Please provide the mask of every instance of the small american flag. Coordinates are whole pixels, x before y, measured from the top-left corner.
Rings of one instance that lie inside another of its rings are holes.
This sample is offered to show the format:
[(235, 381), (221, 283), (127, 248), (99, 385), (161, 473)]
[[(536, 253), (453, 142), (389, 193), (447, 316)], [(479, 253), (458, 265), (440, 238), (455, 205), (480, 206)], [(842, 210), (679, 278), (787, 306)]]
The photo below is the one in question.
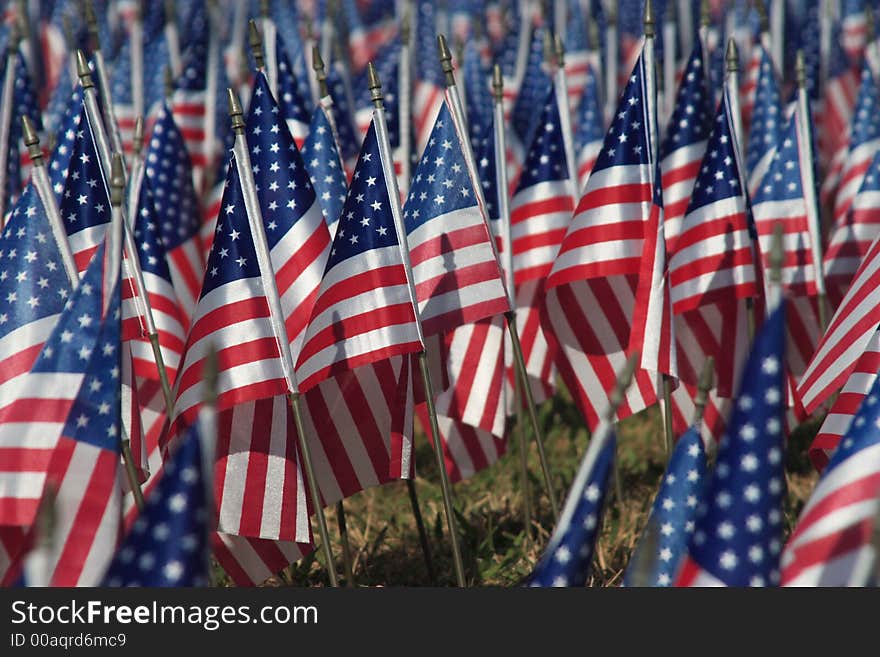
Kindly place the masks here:
[(312, 184), (315, 189), (324, 217), (332, 236), (340, 216), (347, 192), (346, 176), (333, 128), (328, 116), (328, 109), (319, 104), (313, 114), (308, 137), (303, 145), (302, 156)]
[(875, 561), (877, 557), (874, 536), (880, 502), (880, 405), (880, 384), (876, 381), (864, 399), (805, 506), (783, 552), (782, 561), (783, 568), (782, 583), (786, 586), (868, 586), (874, 581)]
[(588, 66), (585, 74), (584, 91), (576, 110), (576, 117), (575, 144), (578, 172), (578, 189), (583, 190), (598, 156), (604, 139), (605, 130), (597, 77), (592, 67)]
[(0, 238), (0, 336), (0, 453), (3, 457), (0, 461), (0, 525), (29, 525), (36, 513), (43, 485), (34, 486), (34, 479), (44, 476), (55, 438), (38, 442), (23, 440), (21, 421), (28, 419), (27, 415), (17, 420), (23, 405), (18, 400), (24, 396), (40, 395), (38, 386), (32, 393), (26, 393), (32, 377), (28, 375), (70, 296), (70, 284), (44, 208), (34, 187), (30, 184), (19, 199)]
[[(132, 73), (132, 41), (127, 38), (114, 61), (109, 81), (113, 102), (113, 112), (119, 129), (124, 151), (127, 157), (133, 152), (134, 131), (137, 115), (141, 112), (146, 112), (146, 108), (136, 108), (135, 103)], [(76, 89), (80, 89), (79, 82)]]
[(705, 502), (699, 506), (695, 530), (689, 542), (688, 551), (676, 581), (676, 586), (763, 586), (778, 585), (780, 581), (779, 567), (783, 530), (782, 499), (785, 486), (783, 457), (784, 445), (782, 429), (784, 417), (785, 381), (784, 372), (784, 307), (779, 307), (771, 312), (756, 336), (752, 351), (745, 366), (742, 382), (725, 436), (720, 444), (715, 468), (706, 490)]
[(585, 585), (591, 566), (594, 546), (603, 509), (607, 485), (615, 457), (616, 440), (612, 426), (603, 421), (594, 432), (569, 493), (558, 523), (541, 559), (529, 579), (528, 584), (533, 587), (581, 587)]
[(48, 163), (48, 175), (58, 202), (62, 198), (77, 135), (84, 126), (85, 109), (83, 103), (82, 87), (78, 83), (68, 98), (68, 103), (65, 114), (56, 136), (56, 143)]
[(209, 580), (209, 523), (211, 516), (208, 493), (209, 481), (205, 477), (200, 427), (197, 422), (188, 431), (177, 450), (164, 464), (162, 476), (146, 501), (145, 507), (120, 545), (103, 578), (103, 586), (119, 587), (123, 586), (180, 587), (208, 586)]
[[(120, 440), (120, 301), (118, 281), (119, 254), (105, 253), (106, 243), (102, 243), (44, 347), (29, 375), (26, 391), (39, 390), (40, 404), (36, 406), (24, 390), (18, 399), (27, 427), (24, 444), (47, 446), (52, 451), (46, 469), (31, 481), (32, 490), (39, 495), (45, 482), (53, 485), (57, 491), (55, 502), (58, 520), (55, 530), (55, 547), (50, 560), (51, 586), (96, 586), (113, 556), (121, 524)], [(34, 409), (38, 409), (39, 421), (33, 422)]]
[(19, 50), (11, 57), (6, 58), (7, 64), (12, 61), (15, 68), (12, 104), (12, 115), (9, 122), (9, 135), (6, 180), (6, 190), (0, 190), (6, 197), (5, 207), (7, 212), (20, 195), (29, 172), (30, 162), (27, 150), (23, 148), (21, 116), (28, 116), (38, 131), (42, 129), (41, 114), (23, 54)]
[(567, 27), (565, 38), (564, 68), (567, 81), (570, 111), (574, 112), (579, 102), (588, 91), (588, 79), (591, 75), (591, 55), (587, 30), (587, 22), (580, 0), (567, 0), (566, 4), (567, 16)]
[(493, 249), (491, 236), (470, 177), (461, 144), (449, 107), (443, 103), (422, 157), (415, 171), (409, 196), (404, 207), (404, 223), (407, 231), (413, 277), (423, 329), (426, 335), (451, 331), (456, 327), (509, 311), (509, 306), (498, 260)]
[(533, 30), (528, 60), (521, 84), (516, 97), (511, 116), (512, 138), (516, 138), (520, 143), (526, 146), (533, 143), (535, 138), (534, 133), (539, 130), (543, 122), (535, 109), (546, 105), (547, 93), (552, 93), (553, 81), (545, 68), (544, 55), (544, 38), (545, 28), (537, 27)]
[(207, 68), (209, 63), (207, 33), (201, 38), (192, 43), (184, 53), (182, 74), (175, 81), (170, 103), (175, 122), (182, 136), (193, 170), (192, 176), (200, 188), (207, 162), (206, 151), (205, 117), (208, 111), (207, 102)]
[(334, 374), (396, 355), (420, 351), (423, 347), (417, 331), (414, 301), (410, 296), (400, 244), (391, 213), (389, 186), (383, 171), (375, 125), (371, 125), (366, 136), (340, 220), (297, 364), (297, 372), (301, 390), (305, 391)]
[(213, 553), (219, 564), (237, 586), (257, 586), (283, 569), (307, 555), (313, 550), (313, 546), (301, 543), (265, 540), (214, 532), (212, 538)]
[(769, 167), (773, 149), (781, 141), (783, 128), (785, 123), (782, 110), (779, 87), (770, 55), (759, 43), (756, 47), (759, 53), (759, 68), (753, 113), (751, 119), (746, 152), (746, 167), (749, 174), (749, 191), (754, 192)]
[[(689, 541), (694, 531), (698, 505), (702, 502), (707, 479), (708, 468), (703, 441), (698, 428), (692, 426), (677, 442), (671, 456), (652, 507), (645, 531), (629, 562), (624, 577), (624, 586), (651, 586), (666, 587), (672, 585), (680, 564), (687, 551)], [(655, 543), (651, 544), (647, 537), (648, 530), (654, 532)]]
[(867, 24), (866, 9), (867, 2), (863, 0), (844, 0), (840, 5), (843, 48), (851, 61), (859, 62), (863, 59), (867, 42), (868, 28)]
[(704, 67), (702, 40), (696, 39), (686, 66), (683, 78), (678, 90), (674, 109), (660, 151), (667, 244), (670, 253), (674, 251), (677, 239), (681, 232), (682, 225), (705, 150), (711, 126), (710, 118), (711, 112), (710, 99)]
[(305, 140), (309, 133), (310, 114), (306, 103), (299, 89), (285, 43), (280, 34), (276, 32), (277, 82), (277, 90), (278, 100), (289, 130), (298, 148), (302, 148)]
[(145, 173), (152, 186), (154, 207), (162, 220), (158, 225), (167, 254), (174, 288), (187, 319), (191, 316), (198, 297), (204, 270), (204, 262), (199, 233), (201, 222), (198, 198), (196, 194), (192, 177), (192, 167), (184, 138), (168, 105), (163, 104), (157, 118), (145, 157)]
[[(419, 2), (417, 7), (414, 45), (415, 57), (414, 86), (412, 104), (413, 126), (415, 142), (415, 153), (421, 154), (426, 145), (436, 117), (443, 102), (445, 83), (439, 61), (435, 54), (437, 50), (437, 29), (434, 3)], [(388, 77), (384, 75), (380, 78), (385, 81)]]
[(345, 62), (333, 61), (327, 72), (327, 85), (333, 102), (330, 108), (333, 117), (341, 152), (344, 162), (356, 157), (358, 153), (360, 136), (356, 131), (354, 119), (354, 110), (349, 81), (344, 70)]

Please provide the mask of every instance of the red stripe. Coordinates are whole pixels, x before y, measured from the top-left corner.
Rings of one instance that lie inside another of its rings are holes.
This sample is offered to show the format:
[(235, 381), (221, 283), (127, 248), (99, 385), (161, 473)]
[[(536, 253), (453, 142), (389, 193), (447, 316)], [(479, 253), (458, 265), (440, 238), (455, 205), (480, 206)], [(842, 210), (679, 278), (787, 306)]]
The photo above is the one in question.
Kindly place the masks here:
[(463, 228), (445, 231), (441, 234), (410, 247), (410, 257), (412, 265), (416, 266), (427, 260), (449, 253), (453, 253), (457, 250), (478, 244), (490, 244), (488, 233), (484, 224), (481, 223)]

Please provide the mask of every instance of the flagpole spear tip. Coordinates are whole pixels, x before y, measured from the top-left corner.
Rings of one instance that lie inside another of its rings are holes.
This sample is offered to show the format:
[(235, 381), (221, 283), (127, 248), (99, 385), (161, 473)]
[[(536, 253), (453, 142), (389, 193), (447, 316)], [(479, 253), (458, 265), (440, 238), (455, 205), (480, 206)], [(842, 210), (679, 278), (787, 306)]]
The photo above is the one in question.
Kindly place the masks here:
[(85, 53), (81, 48), (76, 51), (77, 69), (77, 74), (84, 89), (92, 88), (94, 87), (94, 83), (91, 77), (91, 71)]
[(404, 8), (400, 21), (400, 26), (401, 42), (405, 45), (409, 45), (411, 32), (411, 17), (409, 4), (407, 3)]
[(322, 98), (329, 96), (329, 91), (327, 83), (327, 76), (325, 70), (325, 65), (318, 45), (313, 45), (312, 50), (312, 65), (319, 88), (319, 96)]
[(770, 266), (769, 279), (772, 283), (780, 284), (782, 277), (781, 273), (784, 260), (784, 251), (783, 242), (784, 228), (782, 222), (780, 221), (775, 223), (769, 256), (769, 264)]
[(714, 356), (709, 356), (704, 363), (697, 386), (697, 393), (694, 398), (694, 404), (695, 408), (692, 423), (695, 426), (702, 422), (710, 391), (714, 388)]
[(628, 356), (625, 366), (619, 373), (613, 389), (609, 396), (609, 406), (606, 419), (610, 422), (613, 421), (619, 407), (623, 402), (626, 392), (629, 387), (640, 359), (641, 351), (637, 350)]
[(254, 19), (250, 19), (248, 24), (249, 36), (249, 45), (258, 70), (263, 69), (265, 65), (263, 50), (262, 37)]
[(90, 36), (96, 39), (98, 38), (99, 27), (97, 17), (92, 0), (86, 0), (84, 4), (85, 6), (85, 20)]
[(655, 35), (655, 20), (652, 0), (645, 0), (643, 25), (644, 23), (644, 34), (646, 38), (653, 38)]
[(501, 66), (496, 63), (493, 68), (492, 88), (494, 97), (497, 102), (503, 102), (503, 94), (504, 84)]
[(732, 37), (728, 39), (726, 54), (726, 69), (728, 73), (734, 72), (738, 72), (739, 68), (739, 62), (738, 49), (735, 41)]
[(135, 155), (140, 155), (143, 146), (144, 128), (143, 116), (138, 115), (136, 118), (133, 136), (133, 150)]
[(168, 100), (173, 96), (174, 90), (174, 78), (172, 70), (170, 64), (164, 68), (164, 86), (165, 96)]
[(236, 134), (244, 134), (245, 124), (243, 117), (243, 110), (238, 96), (232, 88), (227, 88), (228, 111), (231, 119), (231, 127)]
[(560, 68), (564, 67), (564, 60), (565, 50), (562, 38), (559, 34), (556, 34), (554, 39), (555, 53), (557, 61), (557, 64)]
[(269, 18), (270, 14), (270, 5), (269, 0), (261, 0), (260, 5), (260, 11), (261, 17), (265, 18)]
[(111, 206), (115, 207), (119, 207), (123, 204), (124, 195), (125, 181), (122, 154), (114, 152), (111, 157), (110, 197)]
[(769, 33), (769, 19), (766, 5), (763, 0), (755, 0), (754, 5), (759, 18), (760, 26), (760, 33)]
[(549, 30), (545, 30), (543, 34), (543, 49), (544, 61), (547, 65), (552, 67), (554, 65), (555, 55), (553, 43), (553, 38)]
[(875, 38), (875, 29), (874, 12), (871, 4), (866, 4), (864, 12), (865, 16), (866, 43), (869, 44), (873, 42)]
[(796, 54), (796, 77), (798, 88), (802, 89), (806, 88), (806, 76), (807, 78), (806, 66), (803, 51), (799, 49)]
[(75, 42), (74, 33), (70, 17), (68, 14), (62, 14), (62, 30), (66, 46), (68, 51), (73, 51)]
[(454, 70), (452, 62), (452, 54), (449, 48), (446, 38), (443, 34), (438, 34), (437, 39), (440, 62), (446, 79), (446, 87), (455, 86)]
[(701, 0), (700, 9), (700, 23), (701, 27), (709, 27), (711, 23), (711, 13), (709, 0)]
[(381, 83), (377, 72), (373, 63), (369, 61), (368, 66), (368, 85), (371, 95), (371, 100), (376, 108), (381, 109), (383, 108), (383, 97)]
[(22, 37), (22, 32), (17, 20), (11, 23), (9, 38), (7, 45), (7, 52), (10, 57), (15, 55), (18, 50)]
[(22, 116), (23, 130), (23, 140), (28, 149), (29, 156), (34, 166), (43, 166), (43, 154), (40, 145), (39, 137), (29, 116), (25, 114)]
[(216, 405), (217, 399), (218, 365), (217, 347), (212, 341), (208, 346), (208, 350), (203, 364), (202, 377), (204, 382), (203, 403), (211, 406)]

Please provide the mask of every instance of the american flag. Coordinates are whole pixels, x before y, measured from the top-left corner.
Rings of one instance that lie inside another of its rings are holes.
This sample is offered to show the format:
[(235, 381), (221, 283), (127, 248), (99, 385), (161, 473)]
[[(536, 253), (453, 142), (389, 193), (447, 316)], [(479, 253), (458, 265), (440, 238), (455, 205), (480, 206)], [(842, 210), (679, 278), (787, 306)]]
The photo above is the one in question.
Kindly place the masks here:
[(356, 131), (356, 126), (354, 120), (354, 102), (351, 96), (350, 81), (344, 69), (345, 62), (333, 61), (327, 72), (327, 83), (332, 102), (330, 109), (336, 128), (339, 145), (344, 163), (358, 155), (360, 135)]
[(880, 500), (880, 433), (880, 384), (876, 381), (861, 404), (800, 515), (798, 522), (787, 542), (782, 557), (782, 584), (786, 586), (867, 586), (873, 583), (878, 549), (874, 538)]
[[(47, 214), (34, 187), (28, 185), (13, 210), (0, 238), (0, 334), (0, 463), (0, 525), (29, 525), (36, 513), (46, 469), (56, 437), (38, 442), (23, 440), (22, 423), (28, 416), (17, 418), (23, 408), (19, 400), (31, 384), (33, 377), (28, 374), (52, 331), (62, 310), (70, 296), (70, 282), (62, 264), (60, 249), (55, 242)], [(40, 395), (40, 388), (36, 387), (31, 395)]]
[[(674, 448), (650, 512), (645, 531), (631, 558), (624, 575), (624, 586), (650, 586), (667, 587), (672, 585), (680, 564), (686, 554), (689, 541), (694, 531), (698, 505), (703, 501), (707, 478), (708, 468), (703, 440), (698, 427), (693, 426), (680, 437)], [(647, 532), (654, 532), (654, 543), (649, 542)]]
[(323, 215), (332, 235), (340, 216), (347, 192), (346, 176), (333, 128), (328, 115), (329, 109), (319, 104), (313, 113), (308, 137), (303, 145), (302, 156), (312, 184), (316, 191)]
[(588, 80), (591, 75), (590, 70), (591, 54), (588, 42), (587, 23), (580, 0), (567, 0), (566, 5), (567, 15), (565, 41), (564, 68), (567, 81), (570, 110), (574, 111), (588, 89)]
[(832, 51), (829, 57), (829, 78), (825, 86), (821, 114), (817, 117), (820, 161), (828, 168), (821, 189), (822, 205), (833, 205), (842, 167), (845, 162), (849, 143), (849, 132), (854, 109), (860, 86), (860, 74), (857, 64), (854, 68), (840, 45), (839, 24), (835, 24), (838, 29), (832, 34), (831, 46)]
[(754, 111), (751, 117), (746, 153), (746, 168), (748, 172), (749, 192), (754, 193), (769, 167), (773, 149), (781, 140), (785, 122), (782, 110), (779, 87), (769, 53), (760, 44), (756, 46), (759, 53), (759, 70), (755, 95)]
[(784, 127), (777, 146), (771, 149), (767, 170), (752, 196), (752, 208), (764, 272), (770, 271), (770, 254), (775, 226), (780, 223), (783, 228), (783, 247), (784, 259), (781, 271), (783, 289), (788, 293), (787, 336), (786, 354), (789, 371), (798, 376), (802, 374), (814, 351), (819, 338), (820, 329), (817, 309), (814, 305), (817, 292), (816, 273), (801, 166), (801, 150), (805, 146), (799, 143), (797, 124), (798, 117), (793, 115)]
[[(96, 251), (93, 259), (35, 363), (17, 400), (17, 413), (10, 405), (6, 421), (24, 420), (20, 437), (24, 445), (46, 447), (52, 452), (44, 471), (35, 474), (29, 484), (33, 497), (40, 496), (45, 485), (51, 484), (57, 491), (55, 502), (58, 521), (55, 530), (55, 545), (50, 562), (51, 586), (94, 586), (99, 583), (115, 549), (121, 524), (120, 442), (120, 301), (118, 281), (119, 254), (107, 253), (106, 241)], [(41, 401), (36, 405), (32, 396), (36, 393)]]
[(416, 293), (423, 330), (426, 335), (448, 332), (463, 324), (468, 324), (510, 310), (499, 263), (492, 244), (492, 239), (469, 174), (462, 147), (456, 128), (448, 105), (443, 103), (421, 159), (415, 171), (408, 198), (404, 207), (404, 219)]
[(844, 384), (880, 325), (880, 256), (880, 237), (871, 246), (854, 278), (853, 282), (837, 309), (820, 341), (812, 358), (798, 384), (797, 393), (806, 413), (812, 413)]
[(674, 251), (676, 241), (681, 232), (683, 222), (703, 156), (711, 127), (710, 118), (711, 107), (703, 61), (703, 48), (701, 39), (697, 39), (686, 66), (683, 78), (678, 90), (674, 109), (660, 151), (667, 246), (670, 253)]
[(9, 151), (6, 163), (6, 189), (0, 191), (6, 198), (5, 211), (8, 212), (21, 193), (29, 172), (30, 162), (27, 150), (22, 148), (22, 129), (21, 116), (28, 116), (38, 131), (42, 129), (41, 114), (26, 63), (20, 49), (11, 58), (6, 56), (7, 66), (13, 61), (14, 71), (12, 113), (9, 123), (8, 147)]
[(720, 444), (715, 468), (706, 489), (704, 501), (698, 508), (695, 530), (689, 542), (687, 554), (676, 581), (676, 586), (761, 586), (778, 585), (780, 580), (779, 564), (782, 547), (782, 501), (785, 485), (783, 455), (784, 446), (782, 430), (785, 394), (784, 359), (784, 308), (780, 307), (771, 312), (756, 336), (752, 351), (747, 361), (732, 417), (724, 438)]
[(602, 106), (600, 101), (598, 82), (596, 74), (592, 67), (588, 66), (585, 74), (584, 91), (576, 110), (575, 142), (578, 182), (578, 191), (583, 190), (585, 186), (602, 146), (605, 129)]
[(169, 441), (182, 434), (185, 427), (196, 419), (203, 397), (201, 372), (210, 346), (216, 346), (219, 364), (218, 393), (218, 437), (215, 484), (219, 531), (258, 538), (310, 541), (305, 487), (299, 465), (291, 412), (286, 399), (289, 389), (270, 315), (236, 166), (232, 159), (227, 176), (227, 184), (201, 294), (194, 316), (177, 381), (175, 409)]
[(850, 129), (848, 149), (840, 174), (833, 208), (834, 227), (842, 226), (849, 212), (854, 198), (861, 185), (872, 160), (880, 145), (880, 117), (877, 110), (880, 105), (875, 79), (867, 60), (862, 69), (862, 79)]
[[(190, 45), (184, 53), (182, 74), (175, 80), (173, 92), (170, 99), (171, 110), (176, 124), (182, 136), (193, 169), (192, 176), (197, 188), (201, 188), (204, 172), (207, 165), (205, 118), (208, 111), (207, 84), (207, 68), (209, 64), (208, 49), (208, 36), (206, 32)], [(205, 23), (208, 18), (199, 11), (197, 22)]]
[(238, 536), (214, 531), (211, 542), (214, 556), (223, 569), (237, 586), (258, 586), (292, 563), (297, 561), (310, 553), (313, 548), (310, 544), (281, 541), (275, 541)]
[(515, 100), (510, 118), (511, 132), (511, 139), (526, 147), (533, 143), (535, 138), (534, 134), (543, 122), (536, 111), (536, 107), (543, 107), (546, 103), (548, 93), (552, 93), (553, 81), (548, 72), (544, 60), (544, 40), (545, 28), (535, 27), (532, 31), (531, 43), (526, 67)]
[[(412, 97), (412, 113), (415, 154), (421, 154), (425, 148), (437, 115), (443, 102), (445, 82), (437, 55), (437, 29), (434, 3), (419, 2), (416, 12), (415, 21), (414, 49), (415, 57), (414, 83)], [(383, 75), (381, 79), (386, 80), (387, 76)]]
[(162, 477), (147, 499), (143, 510), (120, 545), (103, 578), (103, 586), (119, 587), (123, 586), (180, 587), (208, 586), (209, 582), (209, 523), (212, 519), (209, 503), (209, 482), (204, 471), (200, 424), (196, 423), (188, 431), (177, 450), (164, 465)]
[(594, 547), (602, 514), (607, 486), (615, 457), (616, 441), (613, 428), (606, 422), (602, 422), (594, 431), (568, 495), (558, 523), (542, 556), (528, 580), (529, 587), (581, 587), (585, 585), (591, 566)]
[(59, 203), (59, 211), (64, 223), (78, 271), (82, 274), (87, 267), (95, 251), (102, 242), (110, 219), (111, 211), (108, 194), (91, 124), (84, 112), (83, 117), (73, 143), (67, 178)]
[(198, 297), (204, 270), (204, 261), (199, 232), (201, 225), (200, 208), (192, 177), (192, 167), (184, 138), (167, 104), (163, 104), (159, 112), (145, 156), (145, 171), (153, 192), (153, 200), (156, 211), (163, 219), (159, 224), (162, 240), (168, 256), (170, 270), (175, 291), (187, 318), (191, 317)]
[(845, 381), (810, 446), (808, 454), (817, 470), (822, 471), (827, 465), (832, 454), (849, 427), (854, 416), (860, 407), (864, 399), (873, 387), (880, 369), (880, 332), (875, 331)]
[(411, 298), (399, 240), (391, 213), (389, 184), (384, 175), (374, 123), (367, 133), (343, 210), (297, 364), (300, 389), (305, 391), (334, 374), (393, 356), (422, 350), (414, 307), (415, 300)]
[(48, 162), (47, 173), (59, 203), (63, 194), (75, 143), (85, 117), (85, 108), (83, 102), (83, 91), (81, 85), (78, 83), (68, 98), (68, 102), (64, 117), (57, 133), (55, 147)]
[(848, 211), (840, 223), (836, 224), (831, 233), (824, 259), (824, 266), (829, 295), (833, 306), (837, 305), (844, 294), (861, 262), (880, 230), (880, 220), (877, 215), (880, 210), (880, 149), (873, 156), (857, 192)]
[[(135, 104), (132, 73), (132, 41), (127, 38), (113, 63), (109, 81), (113, 102), (113, 111), (122, 141), (124, 152), (127, 158), (133, 151), (134, 145), (134, 133), (137, 115), (142, 111), (146, 112), (148, 108), (138, 109)], [(78, 82), (76, 88), (80, 88)], [(147, 117), (142, 117), (146, 121)]]
[(276, 33), (276, 43), (275, 48), (277, 60), (277, 92), (278, 100), (289, 130), (298, 148), (302, 148), (309, 131), (310, 115), (308, 106), (299, 89), (285, 43), (280, 33)]
[[(547, 280), (543, 322), (563, 378), (591, 427), (595, 426), (607, 403), (606, 393), (614, 386), (617, 371), (622, 367), (630, 340), (630, 326), (633, 315), (646, 236), (654, 199), (650, 155), (649, 121), (654, 121), (648, 110), (645, 63), (640, 56), (621, 96), (616, 114)], [(640, 369), (617, 413), (622, 419), (656, 401), (656, 379)]]
[(842, 0), (840, 8), (841, 16), (842, 42), (843, 48), (850, 60), (856, 62), (862, 61), (867, 43), (868, 28), (866, 14), (866, 0)]

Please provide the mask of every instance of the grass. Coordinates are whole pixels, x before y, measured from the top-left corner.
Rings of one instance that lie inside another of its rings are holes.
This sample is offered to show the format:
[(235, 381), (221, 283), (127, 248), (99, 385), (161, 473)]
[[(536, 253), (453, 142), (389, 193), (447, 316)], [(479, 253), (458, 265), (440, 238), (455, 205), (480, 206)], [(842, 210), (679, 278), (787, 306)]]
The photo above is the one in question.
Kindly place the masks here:
[[(471, 586), (517, 586), (531, 572), (554, 526), (534, 441), (529, 439), (529, 485), (535, 509), (530, 538), (525, 537), (518, 452), (514, 442), (498, 463), (453, 488), (467, 582)], [(641, 533), (665, 467), (661, 417), (656, 406), (619, 423), (617, 465), (622, 491), (621, 500), (612, 491), (607, 501), (588, 586), (619, 586), (625, 568)], [(405, 484), (400, 482), (364, 491), (345, 500), (346, 519), (353, 556), (354, 581), (357, 586), (431, 586)], [(564, 395), (558, 395), (540, 408), (548, 459), (559, 504), (562, 505), (590, 437), (578, 411)], [(435, 458), (423, 433), (417, 437), (417, 488), (439, 586), (453, 586), (455, 582)], [(786, 532), (790, 531), (818, 477), (806, 457), (806, 450), (819, 425), (815, 422), (798, 427), (789, 440), (786, 459), (788, 490), (784, 511)], [(265, 583), (269, 586), (326, 586), (328, 581), (320, 549)], [(326, 509), (338, 571), (342, 573), (342, 550), (334, 508)], [(218, 582), (230, 583), (220, 571)]]

